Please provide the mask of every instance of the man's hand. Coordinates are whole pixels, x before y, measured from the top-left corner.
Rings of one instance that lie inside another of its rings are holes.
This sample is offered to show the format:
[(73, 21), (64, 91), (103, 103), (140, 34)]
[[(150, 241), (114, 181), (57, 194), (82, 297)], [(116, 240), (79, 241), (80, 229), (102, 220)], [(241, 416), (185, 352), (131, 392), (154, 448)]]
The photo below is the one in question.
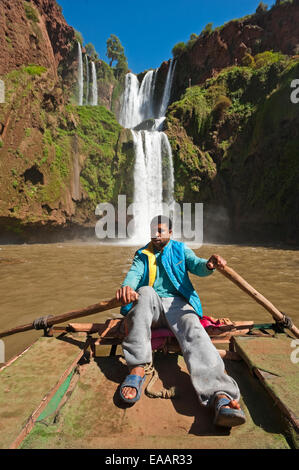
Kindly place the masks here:
[(126, 305), (138, 299), (138, 293), (133, 290), (130, 286), (125, 286), (117, 290), (116, 295), (117, 300), (121, 301), (122, 305)]
[(215, 268), (223, 269), (227, 263), (221, 256), (215, 254), (211, 256), (207, 263), (208, 270), (209, 269), (217, 269)]

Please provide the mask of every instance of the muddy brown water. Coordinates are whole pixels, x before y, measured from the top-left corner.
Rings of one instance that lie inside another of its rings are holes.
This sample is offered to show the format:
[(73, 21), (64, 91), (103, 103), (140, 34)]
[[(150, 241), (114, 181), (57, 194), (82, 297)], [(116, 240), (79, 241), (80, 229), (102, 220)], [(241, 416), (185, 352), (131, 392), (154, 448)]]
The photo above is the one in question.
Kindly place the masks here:
[[(136, 247), (111, 245), (96, 243), (72, 243), (42, 244), (40, 245), (10, 245), (0, 246), (0, 331), (31, 322), (38, 317), (49, 314), (56, 315), (84, 307), (113, 297), (130, 266)], [(299, 327), (299, 251), (287, 249), (229, 245), (204, 245), (200, 248), (192, 247), (198, 256), (208, 258), (211, 254), (216, 253), (224, 257), (230, 266), (242, 276), (256, 289), (273, 303), (277, 308), (291, 316), (295, 324)], [(253, 320), (258, 323), (272, 322), (272, 318), (270, 314), (219, 272), (215, 272), (211, 277), (202, 278), (192, 275), (190, 276), (202, 302), (204, 313), (215, 317), (228, 317), (234, 320)], [(35, 331), (31, 331), (4, 338), (5, 354), (6, 361), (23, 350), (43, 333)], [(101, 322), (115, 313), (119, 313), (118, 309), (80, 319), (80, 321)]]

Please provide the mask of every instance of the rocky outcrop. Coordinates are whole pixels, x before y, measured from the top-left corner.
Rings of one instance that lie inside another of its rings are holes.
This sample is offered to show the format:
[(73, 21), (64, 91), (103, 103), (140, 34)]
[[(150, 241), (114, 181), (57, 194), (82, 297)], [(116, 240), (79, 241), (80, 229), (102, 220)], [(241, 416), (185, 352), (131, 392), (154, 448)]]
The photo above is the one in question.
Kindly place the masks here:
[[(299, 0), (273, 7), (270, 11), (230, 22), (212, 32), (204, 33), (181, 53), (177, 60), (173, 84), (172, 105), (167, 113), (166, 130), (173, 150), (175, 171), (175, 197), (180, 202), (202, 202), (226, 207), (231, 221), (231, 238), (243, 233), (257, 240), (266, 234), (287, 241), (299, 241), (298, 198), (298, 106), (289, 103), (290, 80), (299, 76), (296, 58), (289, 58), (298, 52)], [(117, 194), (127, 194), (129, 204), (132, 200), (134, 155), (131, 132), (120, 127), (116, 120), (123, 84), (116, 80), (112, 69), (101, 59), (95, 59), (101, 107), (77, 106), (77, 60), (78, 48), (73, 28), (67, 25), (55, 0), (0, 0), (0, 77), (5, 81), (6, 100), (0, 107), (0, 242), (23, 241), (49, 241), (80, 234), (87, 229), (94, 233), (96, 204), (104, 201), (117, 202)], [(154, 101), (160, 104), (170, 62), (163, 62), (157, 73)], [(265, 66), (254, 63), (256, 55), (269, 50), (280, 51), (288, 57), (262, 56)], [(244, 57), (249, 57), (251, 63), (242, 67)], [(217, 219), (217, 208), (210, 219)]]
[(1, 0), (0, 5), (0, 75), (3, 75), (24, 65), (35, 64), (46, 67), (55, 78), (57, 75), (57, 69), (60, 63), (67, 59), (70, 51), (71, 43), (74, 39), (74, 29), (67, 24), (55, 0), (35, 0), (31, 1), (23, 0)]
[(73, 28), (67, 25), (55, 0), (2, 0), (0, 4), (0, 76), (5, 84), (5, 103), (0, 104), (0, 225), (1, 241), (50, 241), (57, 236), (72, 236), (90, 227), (93, 232), (96, 221), (95, 206), (104, 200), (113, 202), (119, 189), (130, 195), (130, 178), (126, 173), (133, 161), (131, 136), (119, 126), (114, 115), (107, 108), (117, 110), (119, 94), (122, 90), (121, 84), (115, 79), (112, 69), (101, 60), (96, 60), (96, 66), (99, 90), (99, 103), (106, 107), (77, 107), (77, 90), (78, 48)]
[(231, 21), (211, 32), (202, 33), (196, 41), (192, 42), (190, 48), (187, 44), (185, 49), (177, 59), (177, 65), (174, 78), (172, 100), (178, 99), (189, 85), (203, 84), (207, 79), (215, 76), (224, 68), (234, 65), (240, 65), (246, 53), (254, 55), (267, 50), (279, 51), (284, 54), (293, 55), (299, 53), (299, 1), (295, 0), (291, 2), (285, 2), (278, 6), (274, 6), (270, 10), (263, 13), (251, 15), (242, 19)]
[[(239, 66), (229, 67), (221, 71), (218, 76), (200, 86), (195, 86), (188, 89), (181, 99), (170, 106), (166, 121), (166, 130), (173, 150), (175, 175), (175, 197), (178, 202), (204, 202), (207, 209), (211, 203), (216, 207), (225, 209), (230, 226), (224, 232), (222, 241), (262, 241), (266, 242), (277, 241), (299, 244), (299, 208), (298, 204), (299, 176), (298, 146), (299, 138), (299, 105), (292, 103), (290, 97), (292, 81), (299, 76), (299, 58), (292, 58), (275, 53), (265, 53), (258, 56), (259, 62), (251, 67)], [(217, 219), (213, 216), (210, 224), (217, 223)]]

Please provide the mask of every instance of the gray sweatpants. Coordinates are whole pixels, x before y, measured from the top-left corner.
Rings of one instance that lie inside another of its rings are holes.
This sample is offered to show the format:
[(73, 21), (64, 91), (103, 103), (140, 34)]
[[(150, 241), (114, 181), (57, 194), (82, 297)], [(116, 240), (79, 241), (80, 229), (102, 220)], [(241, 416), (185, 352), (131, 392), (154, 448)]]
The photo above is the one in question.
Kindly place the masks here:
[(150, 363), (152, 359), (151, 336), (151, 328), (167, 327), (171, 329), (178, 341), (191, 378), (192, 383), (202, 405), (212, 405), (216, 394), (225, 394), (231, 399), (239, 400), (240, 394), (238, 386), (234, 379), (225, 373), (224, 364), (218, 352), (204, 328), (201, 324), (198, 316), (192, 307), (181, 297), (174, 297), (160, 298), (152, 287), (146, 286), (138, 289), (139, 298), (127, 316), (129, 333), (122, 343), (124, 355), (129, 368)]

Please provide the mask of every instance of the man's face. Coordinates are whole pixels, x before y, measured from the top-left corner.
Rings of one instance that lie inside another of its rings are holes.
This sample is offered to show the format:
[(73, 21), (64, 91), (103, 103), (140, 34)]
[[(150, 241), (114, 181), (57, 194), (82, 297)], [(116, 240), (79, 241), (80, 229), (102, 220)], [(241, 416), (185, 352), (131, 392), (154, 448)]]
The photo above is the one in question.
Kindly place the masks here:
[(169, 229), (167, 224), (163, 223), (151, 227), (151, 240), (153, 245), (156, 249), (160, 251), (169, 241), (172, 233), (172, 230)]

